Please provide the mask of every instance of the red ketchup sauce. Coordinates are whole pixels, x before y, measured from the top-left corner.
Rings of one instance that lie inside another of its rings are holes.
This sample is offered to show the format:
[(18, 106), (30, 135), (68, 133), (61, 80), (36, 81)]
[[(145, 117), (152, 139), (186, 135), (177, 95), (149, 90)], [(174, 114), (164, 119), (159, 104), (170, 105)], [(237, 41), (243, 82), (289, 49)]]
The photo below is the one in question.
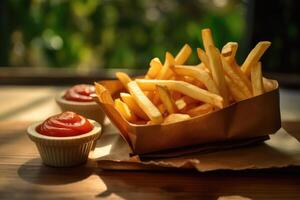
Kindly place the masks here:
[(36, 128), (36, 131), (41, 134), (47, 136), (62, 137), (75, 136), (84, 134), (90, 132), (94, 128), (92, 124), (85, 118), (82, 116), (70, 111), (67, 111), (60, 114), (51, 117), (46, 120)]
[(70, 101), (83, 102), (92, 102), (93, 100), (91, 96), (90, 95), (95, 93), (95, 86), (91, 85), (81, 84), (80, 85), (76, 85), (71, 88), (67, 90), (63, 97), (65, 99)]

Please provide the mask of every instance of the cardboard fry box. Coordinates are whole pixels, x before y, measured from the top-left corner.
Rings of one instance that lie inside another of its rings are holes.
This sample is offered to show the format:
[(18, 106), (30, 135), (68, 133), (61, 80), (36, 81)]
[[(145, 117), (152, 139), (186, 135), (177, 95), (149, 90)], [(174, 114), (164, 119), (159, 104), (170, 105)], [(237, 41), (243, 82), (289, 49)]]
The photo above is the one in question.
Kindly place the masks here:
[(125, 91), (119, 80), (99, 81), (99, 83), (104, 87), (97, 93), (98, 99), (96, 100), (111, 121), (119, 130), (122, 136), (130, 146), (134, 154), (142, 154), (160, 151), (169, 149), (216, 142), (259, 137), (275, 133), (281, 127), (281, 123), (279, 101), (279, 90), (277, 81), (273, 81), (276, 86), (274, 90), (270, 91), (258, 96), (235, 103), (225, 108), (208, 114), (203, 116), (196, 117), (183, 121), (175, 123), (162, 125), (138, 125), (132, 124), (125, 120), (114, 107), (114, 103), (112, 99), (118, 95), (120, 91)]

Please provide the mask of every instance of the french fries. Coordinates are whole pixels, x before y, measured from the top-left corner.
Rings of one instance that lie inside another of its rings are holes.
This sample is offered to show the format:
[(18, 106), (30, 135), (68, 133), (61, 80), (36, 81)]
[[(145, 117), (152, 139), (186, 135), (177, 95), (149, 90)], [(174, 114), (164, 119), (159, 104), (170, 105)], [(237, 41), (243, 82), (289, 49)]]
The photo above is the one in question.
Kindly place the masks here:
[(161, 100), (161, 101), (165, 107), (169, 114), (172, 114), (176, 112), (176, 107), (171, 97), (170, 93), (167, 88), (168, 87), (157, 85), (157, 89), (159, 96)]
[(220, 96), (212, 93), (206, 90), (200, 88), (188, 83), (182, 81), (168, 80), (155, 80), (137, 79), (136, 81), (142, 89), (148, 91), (155, 90), (156, 85), (164, 86), (168, 88), (170, 90), (176, 91), (193, 98), (206, 103), (209, 103), (217, 107), (222, 108), (224, 107), (223, 98)]
[(165, 118), (163, 124), (167, 124), (174, 123), (186, 120), (192, 118), (188, 115), (186, 114), (182, 114), (174, 113), (176, 114), (171, 114)]
[(178, 92), (174, 91), (171, 91), (171, 95), (172, 99), (177, 100), (181, 98), (182, 96), (182, 94)]
[(263, 87), (265, 92), (268, 92), (273, 90), (277, 87), (276, 86), (273, 82), (273, 81), (268, 79), (264, 77), (263, 78)]
[(171, 53), (167, 52), (166, 53), (166, 59), (164, 64), (158, 75), (157, 79), (167, 79), (171, 77), (172, 75), (172, 71), (170, 70), (170, 66), (174, 65), (175, 63), (175, 59)]
[(162, 114), (164, 114), (166, 111), (166, 109), (164, 105), (163, 104), (159, 104), (157, 107)]
[(153, 58), (155, 59), (152, 59), (150, 63), (150, 67), (145, 77), (145, 78), (154, 79), (157, 77), (163, 66), (162, 65), (159, 59), (157, 58)]
[(188, 104), (185, 102), (183, 98), (181, 98), (177, 100), (176, 99), (175, 104), (178, 110), (182, 110), (187, 107)]
[(204, 51), (200, 48), (197, 48), (197, 53), (198, 57), (207, 69), (212, 70), (210, 69), (209, 60), (207, 56)]
[(153, 123), (155, 123), (159, 124), (163, 122), (163, 119), (161, 114), (157, 107), (151, 102), (143, 92), (135, 81), (132, 81), (127, 85), (131, 95), (132, 95), (135, 100), (140, 107), (147, 115)]
[(208, 90), (209, 91), (216, 94), (219, 94), (219, 91), (216, 84), (208, 73), (204, 70), (199, 68), (186, 66), (182, 65), (176, 65), (173, 69), (174, 72), (181, 75), (188, 76), (192, 77), (198, 80), (204, 84)]
[(224, 56), (229, 62), (233, 62), (235, 58), (238, 47), (238, 43), (234, 42), (229, 42), (225, 45), (224, 45), (221, 52), (222, 56)]
[(209, 45), (207, 50), (209, 61), (210, 68), (211, 68), (213, 80), (214, 80), (224, 101), (224, 105), (227, 106), (228, 104), (228, 93), (227, 86), (225, 82), (225, 78), (221, 60), (220, 53), (218, 49), (211, 45)]
[(253, 91), (253, 95), (255, 96), (260, 95), (264, 93), (263, 82), (262, 77), (261, 62), (259, 62), (251, 68), (251, 79)]
[(196, 67), (205, 71), (211, 75), (211, 74), (210, 70), (206, 67), (204, 63), (203, 62), (195, 66)]
[(244, 82), (244, 80), (240, 75), (244, 76), (245, 75), (241, 74), (237, 71), (240, 69), (234, 66), (229, 64), (227, 60), (222, 56), (221, 55), (222, 65), (223, 63), (223, 68), (225, 72), (228, 76), (236, 85), (243, 94), (248, 98), (249, 98), (253, 95), (252, 94), (250, 87), (249, 89), (246, 82)]
[(128, 121), (130, 122), (134, 122), (137, 121), (137, 118), (133, 112), (129, 109), (128, 105), (123, 102), (118, 98), (119, 99), (115, 99), (114, 104), (114, 105), (116, 109), (121, 115), (122, 116)]
[(104, 86), (96, 82), (94, 83), (95, 85), (95, 89), (96, 95), (102, 99), (105, 99), (105, 101), (111, 104), (114, 104), (114, 101), (109, 92)]
[(184, 96), (180, 99), (183, 99), (186, 103), (187, 104), (198, 103), (196, 102), (200, 103), (198, 101), (188, 96)]
[(199, 104), (199, 101), (188, 96), (183, 96), (183, 97), (175, 101), (175, 104), (177, 108), (180, 112), (185, 112), (185, 111), (194, 107), (196, 107), (197, 104)]
[(195, 107), (191, 109), (186, 112), (189, 116), (193, 117), (196, 116), (200, 116), (208, 113), (213, 111), (214, 109), (215, 108), (211, 105), (209, 104), (202, 104), (202, 105)]
[(203, 45), (206, 53), (207, 52), (209, 51), (209, 47), (212, 46), (214, 47), (215, 46), (214, 43), (211, 31), (211, 30), (207, 28), (205, 29), (204, 29), (201, 31), (202, 35)]
[(149, 120), (148, 116), (146, 114), (138, 105), (135, 100), (130, 94), (126, 93), (120, 93), (120, 96), (124, 103), (126, 103), (129, 108), (133, 113), (139, 117), (144, 120)]
[(243, 101), (241, 100), (247, 99), (247, 96), (244, 95), (242, 91), (240, 91), (239, 87), (227, 76), (225, 76), (225, 80), (228, 86), (230, 92), (234, 100), (238, 102), (239, 101)]
[(271, 44), (270, 42), (266, 41), (261, 41), (263, 42), (259, 42), (251, 51), (242, 65), (241, 68), (245, 75), (249, 77), (251, 73), (251, 68), (257, 63), (264, 53), (269, 47)]
[(175, 59), (175, 63), (178, 65), (184, 64), (189, 57), (191, 55), (192, 51), (191, 47), (187, 44), (185, 44), (180, 51), (176, 56)]
[(122, 72), (118, 72), (117, 71), (116, 76), (125, 88), (128, 90), (127, 84), (132, 81), (131, 79), (126, 73)]
[[(260, 42), (254, 47), (246, 58), (241, 67), (236, 62), (236, 56), (238, 48), (238, 43), (234, 42), (229, 42), (224, 45), (221, 51), (215, 46), (210, 28), (201, 31), (204, 49), (197, 48), (197, 53), (200, 63), (193, 65), (187, 65), (185, 64), (192, 53), (191, 47), (187, 44), (183, 46), (175, 57), (170, 53), (166, 51), (164, 64), (157, 58), (153, 58), (150, 62), (148, 70), (143, 78), (136, 79), (132, 79), (125, 73), (119, 71), (116, 75), (128, 93), (124, 92), (120, 93), (120, 98), (113, 100), (110, 94), (102, 85), (95, 83), (96, 89), (96, 94), (102, 98), (107, 98), (107, 101), (122, 115), (124, 119), (131, 123), (147, 125), (177, 123), (191, 118), (205, 115), (223, 108), (232, 104), (273, 90), (277, 87), (277, 83), (273, 81), (263, 77), (260, 59), (271, 43), (267, 41)], [(123, 91), (121, 87), (118, 83), (118, 90)]]

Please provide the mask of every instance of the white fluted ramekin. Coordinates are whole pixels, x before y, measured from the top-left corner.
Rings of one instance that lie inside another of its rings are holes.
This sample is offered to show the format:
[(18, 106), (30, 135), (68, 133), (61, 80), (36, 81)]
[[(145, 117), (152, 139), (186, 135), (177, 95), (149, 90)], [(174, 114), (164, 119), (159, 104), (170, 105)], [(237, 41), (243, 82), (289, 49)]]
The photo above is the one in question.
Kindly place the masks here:
[(62, 92), (64, 93), (61, 93), (55, 97), (55, 100), (56, 102), (59, 106), (62, 111), (63, 112), (68, 111), (72, 111), (89, 119), (92, 119), (100, 123), (101, 124), (103, 124), (105, 118), (105, 114), (102, 110), (100, 106), (95, 102), (94, 101), (90, 102), (82, 102), (70, 101), (63, 98), (64, 95), (66, 91)]
[(100, 137), (101, 131), (101, 126), (98, 122), (88, 119), (94, 127), (90, 132), (80, 135), (76, 136), (60, 137), (47, 136), (41, 134), (36, 131), (37, 126), (41, 124), (42, 122), (35, 123), (28, 127), (27, 132), (30, 139), (35, 143), (40, 154), (42, 160), (44, 164), (51, 166), (58, 167), (67, 167), (74, 166), (82, 164), (86, 162), (94, 142)]

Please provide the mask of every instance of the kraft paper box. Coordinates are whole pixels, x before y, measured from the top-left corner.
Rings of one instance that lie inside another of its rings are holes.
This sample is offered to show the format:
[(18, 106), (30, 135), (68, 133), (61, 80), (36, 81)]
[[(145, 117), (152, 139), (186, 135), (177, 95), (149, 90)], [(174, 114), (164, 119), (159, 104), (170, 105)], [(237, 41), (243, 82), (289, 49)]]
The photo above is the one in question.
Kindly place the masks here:
[(111, 121), (119, 130), (122, 136), (130, 146), (134, 154), (143, 154), (172, 149), (181, 147), (225, 141), (231, 141), (264, 136), (275, 133), (281, 127), (281, 123), (279, 103), (279, 91), (277, 81), (272, 81), (277, 87), (273, 90), (258, 96), (235, 103), (225, 108), (208, 114), (203, 116), (196, 117), (176, 123), (159, 125), (141, 125), (131, 124), (122, 117), (114, 107), (114, 103), (111, 97), (116, 98), (124, 88), (118, 80), (99, 81), (99, 83), (103, 86), (102, 90), (97, 93), (98, 99), (96, 100)]

